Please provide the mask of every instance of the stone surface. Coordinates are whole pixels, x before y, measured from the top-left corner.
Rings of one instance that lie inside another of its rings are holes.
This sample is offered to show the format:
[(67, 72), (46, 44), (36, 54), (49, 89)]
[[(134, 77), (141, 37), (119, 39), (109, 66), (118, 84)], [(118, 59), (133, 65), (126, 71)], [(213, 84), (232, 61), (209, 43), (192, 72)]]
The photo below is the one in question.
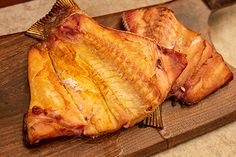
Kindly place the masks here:
[[(56, 0), (36, 0), (24, 3), (13, 6), (2, 8), (0, 10), (0, 35), (4, 35), (12, 33), (24, 31), (28, 29), (32, 24), (33, 23), (47, 14)], [(118, 1), (110, 0), (75, 0), (82, 10), (84, 10), (88, 15), (93, 16), (98, 16), (111, 13), (118, 12), (125, 10), (147, 6), (165, 2), (171, 0), (116, 0)]]
[(236, 151), (236, 134), (235, 136), (236, 128), (236, 122), (232, 123), (208, 133), (196, 138), (184, 143), (183, 143), (165, 151), (151, 157), (197, 157), (195, 156), (202, 157), (235, 157)]
[(224, 58), (227, 62), (235, 67), (236, 67), (236, 38), (235, 40), (236, 34), (236, 3), (235, 5), (220, 10), (212, 14), (212, 15), (209, 20), (210, 29), (211, 31), (210, 33), (212, 42), (213, 42), (217, 50), (222, 54)]
[[(234, 122), (216, 130), (187, 142), (179, 145), (173, 148), (153, 156), (157, 157), (161, 156), (170, 157), (179, 157), (186, 156), (190, 157), (194, 156), (203, 157), (207, 156), (210, 157), (226, 156), (231, 157), (235, 156), (236, 152), (236, 122)], [(236, 35), (236, 5), (217, 11), (210, 18), (209, 22), (211, 33), (211, 38), (216, 48), (224, 57), (227, 62), (236, 67), (236, 39), (234, 38)], [(50, 9), (55, 0), (47, 1), (49, 0), (34, 0), (34, 1), (26, 3), (0, 9), (0, 35), (8, 34), (26, 30), (32, 23), (36, 21), (47, 13)], [(93, 16), (97, 16), (133, 8), (156, 4), (158, 2), (162, 2), (165, 0), (122, 0), (118, 1), (110, 0), (96, 1), (98, 0), (76, 0), (82, 9), (86, 11), (89, 15)]]

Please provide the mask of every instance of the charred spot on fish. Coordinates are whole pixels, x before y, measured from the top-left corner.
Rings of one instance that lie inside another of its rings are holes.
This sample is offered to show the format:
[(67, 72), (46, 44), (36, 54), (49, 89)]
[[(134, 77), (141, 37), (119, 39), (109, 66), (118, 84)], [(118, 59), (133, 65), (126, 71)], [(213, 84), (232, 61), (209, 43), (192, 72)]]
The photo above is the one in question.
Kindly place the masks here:
[(157, 59), (156, 63), (156, 67), (159, 69), (162, 69), (162, 63), (160, 59)]
[(151, 111), (153, 109), (151, 105), (150, 107), (146, 108), (146, 111)]
[(61, 115), (56, 115), (55, 117), (56, 121), (60, 121), (62, 119)]
[(47, 115), (48, 113), (46, 109), (44, 109), (44, 114)]
[(35, 131), (35, 128), (32, 126), (29, 128)]
[(64, 128), (60, 128), (61, 133), (62, 132), (65, 132), (66, 130), (66, 128), (62, 127)]
[(172, 17), (171, 16), (167, 16), (167, 18), (171, 21), (172, 21)]
[(38, 106), (34, 106), (32, 109), (32, 113), (36, 115), (39, 115), (44, 112), (44, 110)]

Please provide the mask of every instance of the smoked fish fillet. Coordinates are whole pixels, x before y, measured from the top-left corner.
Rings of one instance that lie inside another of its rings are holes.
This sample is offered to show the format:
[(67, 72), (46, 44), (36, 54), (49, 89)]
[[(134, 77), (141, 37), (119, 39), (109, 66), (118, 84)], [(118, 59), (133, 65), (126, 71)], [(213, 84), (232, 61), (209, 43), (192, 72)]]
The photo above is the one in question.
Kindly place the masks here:
[(30, 87), (30, 93), (31, 97), (29, 109), (24, 118), (24, 128), (26, 140), (29, 144), (34, 144), (43, 139), (61, 136), (78, 136), (82, 135), (90, 137), (95, 137), (106, 133), (113, 132), (123, 127), (128, 128), (139, 122), (152, 113), (166, 98), (173, 84), (185, 68), (187, 63), (185, 55), (157, 46), (154, 40), (128, 32), (120, 31), (105, 27), (100, 25), (94, 20), (81, 11), (73, 1), (69, 0), (57, 0), (50, 13), (32, 26), (26, 33), (31, 36), (42, 40), (36, 45), (29, 50), (28, 61), (28, 76)]
[(127, 11), (123, 13), (123, 21), (125, 26), (128, 31), (144, 36), (154, 39), (159, 46), (175, 50), (176, 51), (187, 55), (187, 60), (188, 64), (184, 71), (178, 78), (172, 88), (170, 92), (170, 96), (172, 96), (183, 103), (188, 105), (193, 104), (198, 102), (216, 90), (229, 82), (233, 79), (233, 75), (229, 68), (225, 63), (221, 55), (217, 52), (216, 52), (215, 48), (211, 45), (198, 34), (183, 26), (176, 18), (171, 10), (163, 7), (159, 8), (155, 7), (150, 7), (152, 8), (147, 8)]

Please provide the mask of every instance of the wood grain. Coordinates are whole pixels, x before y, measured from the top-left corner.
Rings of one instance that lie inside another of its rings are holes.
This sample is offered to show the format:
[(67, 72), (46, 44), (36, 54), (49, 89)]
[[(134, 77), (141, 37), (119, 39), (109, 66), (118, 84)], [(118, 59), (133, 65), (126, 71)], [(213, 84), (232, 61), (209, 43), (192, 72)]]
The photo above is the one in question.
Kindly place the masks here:
[[(163, 119), (164, 129), (160, 131), (160, 132), (165, 139), (167, 139), (168, 144), (168, 148), (172, 147), (178, 144), (210, 131), (215, 129), (228, 123), (236, 119), (236, 111), (235, 96), (236, 86), (233, 84), (236, 84), (235, 78), (230, 84), (219, 90), (202, 101), (196, 105), (189, 107), (177, 105), (173, 107), (170, 102), (166, 102), (163, 106)], [(233, 71), (235, 76), (236, 73), (235, 68)]]
[[(0, 40), (0, 77), (1, 81), (0, 86), (0, 100), (1, 98), (0, 107), (0, 134), (1, 132), (0, 141), (0, 154), (10, 155), (13, 151), (16, 156), (20, 156), (33, 155), (37, 156), (54, 155), (58, 154), (71, 156), (75, 155), (84, 156), (89, 156), (96, 152), (97, 156), (109, 156), (109, 154), (118, 155), (132, 155), (136, 156), (140, 151), (145, 152), (145, 150), (152, 149), (154, 146), (157, 152), (166, 149), (167, 147), (166, 143), (157, 130), (151, 128), (143, 129), (136, 127), (129, 129), (120, 130), (119, 132), (101, 137), (94, 140), (87, 138), (77, 138), (63, 137), (55, 139), (47, 140), (37, 147), (29, 149), (24, 146), (22, 132), (22, 122), (23, 114), (27, 111), (29, 103), (29, 89), (27, 79), (27, 52), (31, 45), (37, 43), (37, 41), (24, 35), (23, 33), (22, 33), (1, 37)], [(151, 136), (154, 140), (149, 140)], [(146, 154), (150, 155), (151, 151)]]
[[(31, 45), (38, 42), (34, 39), (30, 38), (21, 33), (0, 37), (0, 119), (0, 156), (91, 156), (148, 156), (166, 149), (222, 126), (232, 121), (236, 120), (236, 80), (234, 79), (230, 84), (219, 90), (202, 101), (198, 104), (191, 107), (182, 107), (178, 104), (174, 107), (168, 102), (163, 103), (163, 119), (164, 129), (159, 132), (153, 128), (140, 128), (137, 126), (127, 129), (122, 129), (117, 132), (94, 139), (79, 137), (62, 137), (43, 141), (39, 146), (32, 148), (28, 148), (23, 144), (22, 127), (23, 114), (27, 111), (29, 103), (29, 89), (27, 79), (27, 52)], [(165, 5), (175, 11), (177, 18), (187, 26), (196, 31), (201, 32), (203, 36), (209, 39), (207, 20), (211, 12), (202, 1), (197, 1), (179, 0)], [(121, 18), (121, 13), (113, 14), (94, 18), (103, 25), (119, 29), (123, 29)], [(232, 69), (235, 77), (236, 70)]]

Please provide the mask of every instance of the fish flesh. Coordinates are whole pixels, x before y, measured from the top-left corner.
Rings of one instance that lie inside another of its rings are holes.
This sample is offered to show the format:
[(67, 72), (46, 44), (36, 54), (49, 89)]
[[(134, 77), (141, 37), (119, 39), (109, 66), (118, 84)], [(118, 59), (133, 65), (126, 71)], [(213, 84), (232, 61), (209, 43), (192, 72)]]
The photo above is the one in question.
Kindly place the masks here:
[(96, 137), (103, 134), (113, 132), (123, 127), (126, 128), (131, 127), (151, 114), (166, 98), (172, 86), (178, 77), (186, 67), (187, 63), (185, 55), (178, 53), (173, 50), (168, 49), (157, 46), (154, 40), (128, 32), (116, 30), (99, 25), (97, 22), (80, 10), (78, 6), (71, 0), (57, 0), (50, 13), (33, 25), (26, 33), (33, 37), (41, 39), (40, 42), (29, 50), (28, 61), (28, 76), (30, 88), (30, 102), (29, 109), (24, 118), (24, 124), (25, 138), (27, 143), (32, 144), (38, 143), (40, 140), (60, 136), (78, 136), (82, 135), (90, 137)]
[(176, 51), (186, 55), (188, 64), (187, 66), (178, 78), (170, 91), (169, 95), (180, 101), (184, 104), (190, 105), (198, 102), (221, 87), (229, 82), (233, 79), (233, 75), (229, 68), (224, 61), (222, 57), (215, 49), (211, 44), (204, 39), (197, 33), (187, 28), (180, 23), (176, 18), (172, 10), (164, 7), (156, 8), (158, 7), (149, 7), (151, 8), (146, 8), (127, 11), (123, 13), (123, 20), (125, 28), (129, 31), (134, 33), (154, 39), (157, 45), (167, 48), (172, 49)]

